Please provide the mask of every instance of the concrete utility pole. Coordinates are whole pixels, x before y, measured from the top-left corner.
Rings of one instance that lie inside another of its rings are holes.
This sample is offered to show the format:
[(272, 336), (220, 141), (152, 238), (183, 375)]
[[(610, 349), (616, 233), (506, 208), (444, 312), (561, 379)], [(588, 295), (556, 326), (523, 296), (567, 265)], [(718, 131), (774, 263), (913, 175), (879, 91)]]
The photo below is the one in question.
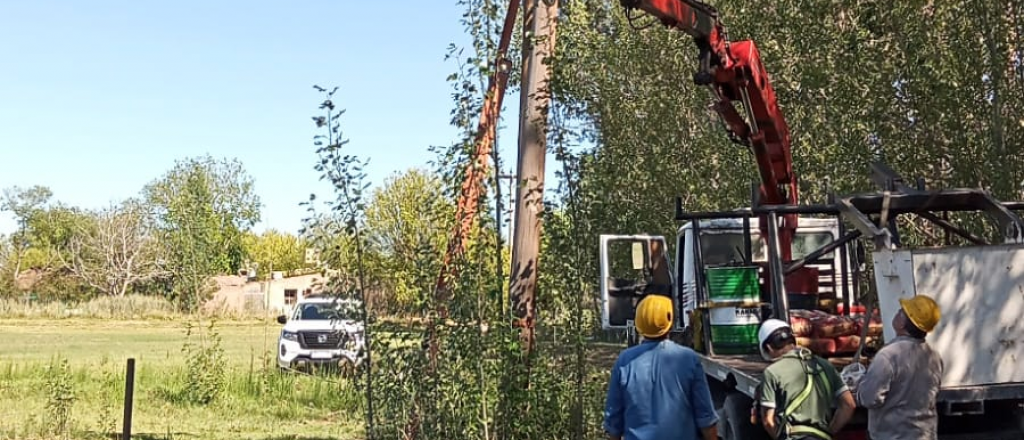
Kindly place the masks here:
[(515, 324), (521, 331), (524, 352), (528, 354), (532, 352), (535, 339), (534, 331), (536, 307), (536, 288), (543, 202), (547, 120), (550, 97), (549, 86), (550, 70), (545, 62), (546, 58), (553, 55), (558, 7), (557, 0), (526, 0), (523, 5), (524, 19), (523, 58), (518, 153), (516, 202), (510, 285), (511, 306), (516, 318)]

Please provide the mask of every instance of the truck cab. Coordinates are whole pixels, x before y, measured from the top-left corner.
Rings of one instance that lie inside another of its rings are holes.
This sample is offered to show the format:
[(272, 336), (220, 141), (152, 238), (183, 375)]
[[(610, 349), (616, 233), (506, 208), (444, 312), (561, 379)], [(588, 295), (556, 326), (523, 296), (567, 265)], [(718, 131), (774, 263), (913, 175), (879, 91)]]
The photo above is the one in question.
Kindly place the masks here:
[[(765, 238), (741, 218), (702, 220), (686, 223), (678, 230), (676, 238), (676, 259), (675, 274), (680, 281), (676, 294), (680, 300), (682, 325), (687, 327), (691, 313), (698, 308), (698, 276), (719, 283), (730, 283), (726, 287), (733, 291), (731, 284), (748, 280), (757, 283), (755, 296), (747, 298), (714, 295), (710, 300), (720, 299), (737, 302), (736, 306), (759, 307), (767, 303), (767, 278), (768, 256)], [(853, 287), (852, 278), (849, 273), (849, 252), (834, 251), (817, 258), (806, 266), (818, 269), (818, 295), (806, 291), (806, 295), (790, 295), (789, 308), (818, 307), (821, 298), (829, 299), (832, 305), (849, 296)], [(793, 243), (793, 258), (799, 259), (839, 238), (838, 222), (834, 219), (805, 217), (800, 219)], [(698, 256), (695, 236), (698, 230), (700, 235), (700, 253)], [(757, 276), (744, 278), (744, 270)], [(727, 313), (718, 313), (723, 319), (727, 319)], [(736, 316), (742, 316), (743, 312), (737, 309)], [(724, 279), (715, 272), (724, 272)], [(723, 311), (733, 312), (734, 307)]]
[[(607, 330), (617, 329), (632, 333), (630, 328), (635, 305), (642, 296), (653, 293), (670, 295), (677, 308), (675, 332), (682, 332), (691, 325), (691, 320), (701, 306), (711, 306), (710, 326), (739, 324), (759, 322), (770, 314), (770, 299), (767, 286), (768, 255), (766, 240), (747, 218), (732, 218), (689, 221), (678, 229), (675, 239), (675, 259), (668, 257), (666, 238), (652, 235), (602, 235), (600, 255), (601, 273), (602, 327)], [(854, 248), (825, 253), (806, 264), (818, 271), (817, 294), (789, 295), (790, 308), (818, 308), (823, 301), (825, 306), (834, 308), (850, 297), (855, 287), (851, 273), (851, 257), (855, 256)], [(804, 258), (814, 251), (840, 238), (840, 224), (835, 218), (799, 218), (799, 225), (793, 241), (793, 255), (795, 259)], [(710, 279), (714, 287), (724, 286), (729, 292), (700, 301), (701, 285)], [(671, 269), (667, 273), (660, 271), (662, 267)], [(736, 293), (745, 288), (746, 295)], [(748, 283), (746, 287), (736, 283)]]

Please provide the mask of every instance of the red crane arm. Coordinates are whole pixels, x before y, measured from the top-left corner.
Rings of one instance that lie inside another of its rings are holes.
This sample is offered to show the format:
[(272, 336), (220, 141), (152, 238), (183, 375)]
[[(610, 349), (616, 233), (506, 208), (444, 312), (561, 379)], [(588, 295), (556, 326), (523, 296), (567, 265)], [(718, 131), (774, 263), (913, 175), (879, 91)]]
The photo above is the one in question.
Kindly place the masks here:
[[(760, 192), (762, 204), (798, 204), (797, 180), (793, 172), (790, 133), (756, 46), (752, 40), (730, 42), (717, 10), (706, 4), (693, 0), (619, 0), (626, 10), (639, 9), (657, 18), (663, 24), (691, 35), (699, 49), (700, 65), (692, 80), (698, 85), (707, 86), (712, 90), (716, 100), (712, 107), (721, 116), (731, 140), (748, 147), (755, 157), (761, 179)], [(780, 226), (780, 245), (783, 261), (790, 261), (793, 236), (797, 225), (797, 215), (785, 215)], [(733, 103), (738, 101), (746, 113), (742, 117)], [(761, 229), (765, 233), (766, 223), (762, 218)]]

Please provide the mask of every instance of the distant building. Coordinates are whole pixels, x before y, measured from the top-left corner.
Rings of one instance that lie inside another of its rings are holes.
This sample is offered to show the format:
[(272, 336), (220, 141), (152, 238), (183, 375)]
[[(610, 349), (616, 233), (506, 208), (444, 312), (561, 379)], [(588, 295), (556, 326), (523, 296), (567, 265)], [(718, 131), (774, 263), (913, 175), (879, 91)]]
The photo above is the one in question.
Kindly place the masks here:
[(319, 274), (314, 274), (285, 277), (282, 272), (274, 272), (269, 280), (255, 281), (244, 275), (238, 276), (223, 276), (215, 277), (218, 288), (213, 297), (206, 305), (206, 309), (218, 309), (236, 311), (264, 311), (275, 313), (287, 313), (291, 311), (291, 306), (303, 297), (322, 292), (323, 277)]

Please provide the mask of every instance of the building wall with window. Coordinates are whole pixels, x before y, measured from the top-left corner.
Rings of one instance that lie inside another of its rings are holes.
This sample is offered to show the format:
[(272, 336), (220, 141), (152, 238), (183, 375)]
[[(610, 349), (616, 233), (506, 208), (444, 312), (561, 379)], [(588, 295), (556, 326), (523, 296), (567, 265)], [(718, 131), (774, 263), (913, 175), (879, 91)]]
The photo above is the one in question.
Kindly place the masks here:
[(318, 274), (284, 277), (279, 273), (275, 273), (270, 280), (260, 281), (251, 280), (243, 276), (223, 276), (214, 278), (218, 286), (218, 291), (214, 293), (213, 297), (206, 305), (206, 309), (240, 312), (252, 312), (265, 311), (269, 313), (289, 313), (293, 304), (305, 296), (321, 292), (322, 277)]

